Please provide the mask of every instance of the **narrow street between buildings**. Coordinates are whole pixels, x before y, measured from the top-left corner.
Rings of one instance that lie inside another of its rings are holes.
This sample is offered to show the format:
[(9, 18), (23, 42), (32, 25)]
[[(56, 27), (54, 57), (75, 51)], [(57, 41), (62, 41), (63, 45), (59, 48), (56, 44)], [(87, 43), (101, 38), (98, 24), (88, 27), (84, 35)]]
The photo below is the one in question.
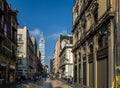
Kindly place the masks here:
[(81, 88), (83, 87), (78, 87), (74, 85), (70, 84), (67, 84), (67, 82), (64, 82), (56, 79), (54, 80), (49, 79), (49, 78), (45, 80), (43, 77), (40, 81), (36, 81), (36, 82), (29, 80), (30, 81), (26, 80), (28, 81), (22, 81), (18, 83), (10, 85), (6, 85), (2, 87), (0, 87), (1, 88)]

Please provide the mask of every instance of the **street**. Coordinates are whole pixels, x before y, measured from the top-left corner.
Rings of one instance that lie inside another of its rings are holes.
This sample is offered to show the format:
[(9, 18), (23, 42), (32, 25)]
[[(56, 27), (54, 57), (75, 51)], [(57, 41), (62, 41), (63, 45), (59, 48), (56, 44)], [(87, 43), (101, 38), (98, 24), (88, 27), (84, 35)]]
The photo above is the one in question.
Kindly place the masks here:
[(14, 84), (10, 86), (2, 87), (3, 88), (75, 88), (77, 87), (72, 87), (65, 83), (61, 81), (57, 80), (51, 80), (48, 78), (49, 79), (44, 80), (46, 79), (41, 79), (41, 80), (36, 82), (32, 81), (22, 81), (18, 83)]

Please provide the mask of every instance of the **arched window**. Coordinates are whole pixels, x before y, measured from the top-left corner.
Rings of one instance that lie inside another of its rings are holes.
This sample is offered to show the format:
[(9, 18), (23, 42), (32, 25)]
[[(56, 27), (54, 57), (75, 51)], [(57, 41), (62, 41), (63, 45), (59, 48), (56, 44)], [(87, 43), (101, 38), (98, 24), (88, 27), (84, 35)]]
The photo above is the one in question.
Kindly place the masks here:
[(98, 42), (98, 48), (103, 48), (107, 46), (108, 44), (108, 39), (107, 35), (103, 34), (99, 37)]
[(93, 53), (93, 45), (91, 43), (90, 48), (90, 53)]
[(103, 36), (100, 36), (98, 40), (98, 48), (102, 48), (102, 42)]

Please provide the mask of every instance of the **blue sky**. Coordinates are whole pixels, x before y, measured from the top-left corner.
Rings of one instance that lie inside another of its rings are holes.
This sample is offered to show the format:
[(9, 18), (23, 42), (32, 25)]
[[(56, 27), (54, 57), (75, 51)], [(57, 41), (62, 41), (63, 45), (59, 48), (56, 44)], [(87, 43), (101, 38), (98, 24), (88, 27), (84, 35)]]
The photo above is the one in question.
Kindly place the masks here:
[(74, 0), (8, 0), (8, 1), (11, 5), (13, 9), (17, 8), (19, 12), (18, 15), (19, 28), (20, 27), (24, 27), (22, 26), (27, 25), (28, 28), (31, 35), (37, 38), (37, 43), (38, 43), (40, 36), (40, 32), (43, 32), (44, 34), (45, 39), (46, 43), (46, 62), (49, 66), (49, 58), (53, 55), (55, 46), (55, 44), (59, 35), (62, 34), (71, 33), (72, 27), (72, 7), (74, 3)]

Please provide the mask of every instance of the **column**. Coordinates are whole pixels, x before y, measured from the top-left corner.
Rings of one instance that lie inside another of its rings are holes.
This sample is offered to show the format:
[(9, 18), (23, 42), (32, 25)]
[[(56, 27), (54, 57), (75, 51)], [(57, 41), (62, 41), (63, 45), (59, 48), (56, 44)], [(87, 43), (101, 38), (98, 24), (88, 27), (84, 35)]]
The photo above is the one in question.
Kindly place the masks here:
[(94, 46), (93, 47), (93, 59), (94, 71), (94, 88), (97, 88), (97, 36), (95, 35), (93, 39)]
[(77, 84), (79, 84), (79, 54), (77, 49)]
[(86, 67), (87, 71), (86, 74), (87, 72), (86, 77), (86, 81), (87, 81), (86, 85), (88, 88), (89, 84), (89, 60), (88, 55), (89, 49), (88, 42), (86, 42)]
[(108, 75), (109, 73), (108, 80), (108, 88), (112, 88), (113, 85), (112, 85), (115, 79), (114, 77), (116, 76), (114, 76), (115, 74), (114, 75), (115, 68), (114, 64), (115, 66), (114, 62), (115, 64), (115, 53), (114, 40), (114, 26), (113, 22), (114, 24), (113, 19), (111, 19), (110, 22), (110, 27), (109, 25), (108, 29), (110, 32), (109, 36), (108, 37), (108, 45), (109, 43), (108, 47), (109, 45), (108, 49), (109, 47), (108, 51), (109, 49), (108, 53), (109, 51), (108, 58), (109, 56), (108, 65), (108, 72), (109, 70)]
[(9, 81), (9, 62), (6, 62), (6, 83), (10, 82)]
[(80, 75), (81, 81), (81, 85), (83, 85), (83, 47), (81, 47), (81, 77)]

